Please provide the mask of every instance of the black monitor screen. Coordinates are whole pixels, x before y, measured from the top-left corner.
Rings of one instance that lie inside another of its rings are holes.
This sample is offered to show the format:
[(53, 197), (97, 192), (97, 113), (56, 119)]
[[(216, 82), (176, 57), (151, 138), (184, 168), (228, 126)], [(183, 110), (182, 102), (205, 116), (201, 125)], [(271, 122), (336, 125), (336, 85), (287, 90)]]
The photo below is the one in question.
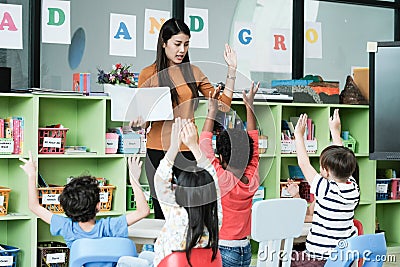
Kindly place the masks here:
[(384, 43), (378, 43), (377, 52), (370, 52), (370, 158), (380, 160), (400, 160), (400, 67), (400, 42), (386, 42)]

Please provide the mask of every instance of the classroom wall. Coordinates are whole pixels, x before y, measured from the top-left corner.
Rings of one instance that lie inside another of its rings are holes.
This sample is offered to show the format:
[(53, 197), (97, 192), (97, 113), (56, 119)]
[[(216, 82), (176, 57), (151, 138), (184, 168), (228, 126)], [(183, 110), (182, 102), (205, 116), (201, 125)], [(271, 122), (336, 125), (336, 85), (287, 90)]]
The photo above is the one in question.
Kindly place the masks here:
[(320, 2), (316, 20), (322, 23), (323, 59), (305, 59), (304, 70), (305, 75), (309, 74), (320, 75), (326, 80), (331, 80), (340, 81), (340, 90), (344, 88), (347, 75), (351, 75), (351, 66), (365, 67), (369, 67), (368, 54), (366, 49), (368, 41), (393, 41), (394, 25), (394, 10), (356, 5), (352, 5), (324, 2)]
[(11, 67), (12, 70), (11, 75), (11, 88), (24, 88), (28, 87), (29, 63), (29, 56), (30, 52), (29, 41), (29, 24), (30, 0), (7, 0), (9, 1), (0, 0), (0, 3), (3, 3), (17, 5), (22, 5), (22, 13), (23, 21), (22, 19), (23, 29), (23, 49), (8, 49), (0, 48), (0, 67)]
[[(134, 71), (138, 72), (144, 67), (155, 61), (155, 51), (143, 50), (143, 42), (144, 12), (145, 8), (172, 11), (172, 0), (162, 0), (134, 1), (122, 0), (117, 3), (104, 0), (94, 1), (71, 0), (71, 36), (79, 27), (84, 30), (86, 37), (86, 43), (83, 57), (79, 67), (73, 70), (68, 66), (69, 45), (53, 44), (42, 44), (41, 81), (41, 87), (68, 90), (72, 88), (72, 72), (92, 72), (91, 82), (93, 91), (101, 91), (101, 86), (96, 84), (97, 68), (111, 70), (111, 66), (116, 63), (132, 64)], [(393, 10), (355, 5), (351, 5), (305, 0), (305, 17), (307, 21), (316, 21), (322, 23), (322, 32), (323, 50), (321, 59), (313, 59), (305, 58), (304, 74), (319, 74), (326, 80), (333, 80), (340, 81), (340, 88), (343, 89), (347, 75), (351, 75), (351, 66), (368, 66), (368, 57), (366, 51), (366, 41), (382, 41), (393, 40)], [(258, 32), (269, 32), (271, 28), (288, 28), (291, 32), (292, 16), (291, 0), (271, 0), (267, 1), (253, 0), (206, 0), (202, 1), (188, 0), (184, 3), (188, 7), (208, 9), (209, 21), (209, 49), (190, 47), (189, 53), (192, 63), (198, 65), (209, 78), (211, 82), (225, 81), (226, 67), (223, 57), (224, 43), (233, 43), (233, 27), (235, 21), (255, 23)], [(109, 38), (109, 13), (133, 14), (137, 16), (137, 57), (108, 56)], [(236, 82), (236, 88), (248, 87), (250, 80), (263, 81), (262, 86), (269, 87), (272, 79), (291, 79), (291, 73), (276, 73), (259, 70), (255, 71), (249, 67), (249, 62), (265, 60), (262, 49), (257, 49), (256, 56), (250, 56), (246, 59), (238, 59), (238, 78)]]
[[(69, 45), (53, 44), (42, 44), (41, 55), (41, 87), (65, 90), (72, 90), (72, 73), (77, 72), (88, 72), (92, 73), (91, 82), (93, 91), (101, 91), (101, 86), (96, 84), (97, 68), (102, 68), (109, 71), (114, 63), (133, 64), (133, 70), (138, 72), (144, 67), (154, 62), (156, 52), (143, 49), (144, 12), (146, 8), (151, 9), (170, 11), (172, 17), (172, 0), (157, 0), (137, 1), (121, 0), (117, 2), (104, 0), (91, 1), (71, 0), (71, 38), (78, 27), (85, 31), (86, 43), (83, 57), (79, 67), (73, 70), (68, 65)], [(213, 81), (225, 80), (226, 68), (223, 57), (224, 44), (229, 41), (229, 34), (232, 16), (236, 5), (236, 0), (219, 0), (217, 6), (213, 0), (197, 1), (185, 1), (186, 7), (203, 8), (208, 8), (210, 25), (209, 30), (209, 49), (190, 48), (189, 53), (192, 62), (201, 67), (203, 71)], [(137, 30), (137, 57), (109, 56), (109, 17), (110, 13), (128, 14), (136, 16)]]

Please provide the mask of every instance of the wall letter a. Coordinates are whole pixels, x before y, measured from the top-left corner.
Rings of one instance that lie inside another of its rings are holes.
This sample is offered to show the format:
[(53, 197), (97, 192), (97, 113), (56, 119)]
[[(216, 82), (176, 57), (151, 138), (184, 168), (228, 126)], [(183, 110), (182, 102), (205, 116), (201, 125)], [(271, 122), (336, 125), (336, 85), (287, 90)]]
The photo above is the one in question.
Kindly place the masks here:
[(123, 39), (130, 40), (133, 38), (131, 37), (127, 28), (124, 22), (120, 22), (120, 25), (118, 29), (117, 34), (113, 37), (116, 39), (120, 39), (120, 35), (123, 35)]
[(4, 30), (5, 25), (7, 28), (8, 26), (8, 30), (11, 31), (16, 31), (18, 30), (15, 25), (11, 16), (8, 12), (4, 12), (2, 22), (1, 20), (0, 26), (0, 30)]

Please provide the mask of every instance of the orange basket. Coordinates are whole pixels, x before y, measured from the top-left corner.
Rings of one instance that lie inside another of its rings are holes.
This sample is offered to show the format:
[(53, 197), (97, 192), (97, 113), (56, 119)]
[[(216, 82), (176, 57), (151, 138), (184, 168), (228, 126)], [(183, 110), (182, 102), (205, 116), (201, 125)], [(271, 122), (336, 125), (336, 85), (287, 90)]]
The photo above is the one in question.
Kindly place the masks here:
[(60, 203), (59, 198), (64, 188), (65, 187), (46, 187), (42, 188), (37, 188), (38, 192), (39, 203), (48, 210), (54, 213), (63, 213), (64, 211)]
[(10, 188), (0, 186), (0, 216), (7, 215), (8, 206), (9, 198), (9, 194), (11, 190), (12, 189), (8, 189)]
[(37, 151), (41, 154), (63, 154), (65, 149), (66, 137), (66, 133), (67, 135), (68, 128), (39, 128), (38, 137), (38, 141), (39, 151)]
[[(59, 201), (59, 197), (65, 187), (46, 187), (44, 188), (38, 188), (38, 193), (39, 203), (44, 207), (50, 211), (54, 213), (63, 213), (64, 211)], [(100, 211), (110, 211), (112, 206), (113, 191), (116, 187), (112, 185), (106, 186), (99, 186), (100, 190)]]
[(112, 185), (108, 185), (106, 186), (99, 186), (100, 190), (100, 202), (101, 208), (100, 206), (100, 211), (110, 211), (112, 206), (112, 203), (113, 191), (116, 187)]

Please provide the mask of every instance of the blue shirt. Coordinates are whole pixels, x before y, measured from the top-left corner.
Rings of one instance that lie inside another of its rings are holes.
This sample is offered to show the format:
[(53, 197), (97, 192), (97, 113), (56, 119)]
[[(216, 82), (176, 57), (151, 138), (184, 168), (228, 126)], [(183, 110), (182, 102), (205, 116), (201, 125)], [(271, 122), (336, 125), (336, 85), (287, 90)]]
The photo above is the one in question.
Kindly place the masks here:
[(124, 215), (117, 217), (110, 217), (104, 218), (97, 220), (95, 226), (90, 232), (86, 232), (79, 226), (78, 222), (73, 222), (70, 218), (54, 214), (52, 217), (50, 227), (50, 231), (53, 236), (59, 235), (63, 237), (68, 247), (70, 248), (73, 241), (82, 238), (92, 238), (92, 239), (104, 237), (128, 237), (128, 228), (126, 218), (126, 216)]

